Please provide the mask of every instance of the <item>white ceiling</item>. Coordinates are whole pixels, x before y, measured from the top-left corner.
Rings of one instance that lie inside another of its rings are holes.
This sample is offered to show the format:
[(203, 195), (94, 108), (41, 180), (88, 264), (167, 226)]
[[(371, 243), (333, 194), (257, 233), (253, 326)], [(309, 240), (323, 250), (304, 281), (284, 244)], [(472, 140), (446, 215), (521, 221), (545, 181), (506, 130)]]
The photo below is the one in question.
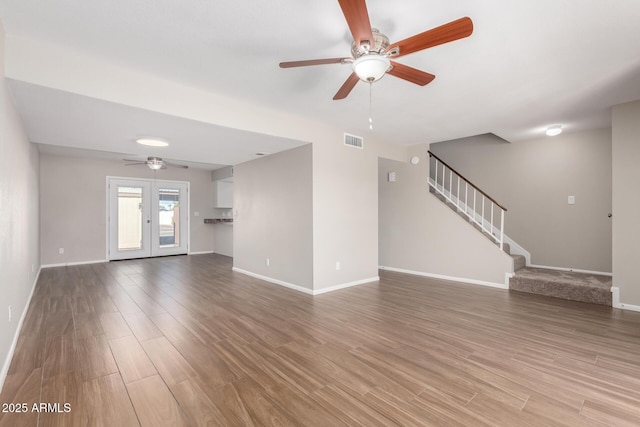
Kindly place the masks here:
[[(146, 159), (149, 155), (177, 161), (197, 168), (214, 170), (225, 165), (233, 165), (259, 157), (256, 153), (274, 153), (305, 144), (300, 141), (228, 128), (123, 105), (18, 81), (9, 80), (10, 88), (18, 109), (21, 113), (31, 141), (40, 144), (40, 151), (52, 154), (82, 156), (77, 147), (92, 150), (84, 154), (89, 157)], [(151, 147), (139, 145), (134, 141), (139, 137), (159, 135), (171, 142), (168, 147)], [(71, 148), (66, 150), (47, 148), (47, 145)]]
[[(395, 1), (369, 0), (367, 4), (372, 24), (394, 42), (466, 15), (472, 18), (475, 32), (467, 38), (400, 58), (400, 62), (437, 75), (433, 82), (423, 88), (388, 75), (373, 85), (374, 132), (382, 138), (402, 144), (443, 141), (491, 132), (509, 141), (538, 138), (546, 126), (560, 122), (568, 132), (610, 126), (610, 106), (640, 98), (640, 0), (534, 0), (508, 2), (501, 0), (399, 0)], [(281, 70), (277, 64), (282, 61), (349, 56), (350, 36), (337, 0), (242, 1), (116, 0), (105, 1), (69, 0), (0, 0), (0, 17), (8, 35), (58, 44), (194, 87), (345, 128), (367, 132), (369, 108), (369, 85), (360, 82), (347, 99), (333, 102), (332, 97), (350, 73), (350, 65), (328, 65)], [(90, 139), (97, 129), (114, 141), (114, 151), (144, 155), (154, 153), (132, 151), (130, 141), (139, 120), (146, 120), (145, 134), (155, 127), (186, 142), (165, 158), (233, 165), (258, 151), (275, 152), (300, 142), (248, 133), (234, 136), (251, 142), (210, 148), (218, 132), (233, 141), (232, 130), (91, 99), (13, 80), (10, 87), (32, 141), (57, 145), (74, 141), (73, 146), (91, 148)], [(121, 148), (118, 138), (130, 142)], [(114, 119), (121, 123), (113, 133)], [(246, 151), (234, 154), (239, 145)]]

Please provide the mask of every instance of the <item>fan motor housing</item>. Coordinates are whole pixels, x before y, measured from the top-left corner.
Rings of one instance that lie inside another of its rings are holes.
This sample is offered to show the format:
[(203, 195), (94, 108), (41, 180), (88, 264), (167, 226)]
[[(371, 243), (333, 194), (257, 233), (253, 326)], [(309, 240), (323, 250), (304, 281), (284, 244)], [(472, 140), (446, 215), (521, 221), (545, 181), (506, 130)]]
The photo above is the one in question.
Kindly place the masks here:
[(371, 28), (374, 40), (373, 41), (373, 46), (368, 46), (364, 45), (358, 46), (355, 41), (352, 42), (351, 51), (353, 58), (357, 58), (370, 53), (374, 53), (383, 54), (386, 50), (390, 43), (388, 37), (382, 33), (381, 34), (377, 28)]

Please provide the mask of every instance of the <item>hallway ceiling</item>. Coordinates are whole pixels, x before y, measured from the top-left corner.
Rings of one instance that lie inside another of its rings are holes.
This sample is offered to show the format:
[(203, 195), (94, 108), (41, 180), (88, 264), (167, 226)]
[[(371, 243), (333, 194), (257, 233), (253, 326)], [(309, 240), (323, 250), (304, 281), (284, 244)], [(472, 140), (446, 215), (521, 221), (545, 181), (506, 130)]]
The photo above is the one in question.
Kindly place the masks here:
[[(402, 63), (437, 75), (433, 82), (423, 87), (387, 76), (372, 85), (374, 132), (382, 139), (407, 145), (450, 140), (491, 132), (511, 142), (542, 137), (544, 128), (560, 122), (570, 132), (610, 126), (610, 106), (640, 98), (640, 3), (636, 0), (531, 1), (465, 0), (450, 2), (430, 0), (368, 1), (367, 5), (372, 25), (396, 41), (464, 16), (472, 18), (475, 30), (470, 37), (402, 57)], [(115, 0), (104, 2), (73, 0), (0, 0), (0, 14), (7, 36), (46, 41), (192, 87), (364, 134), (368, 133), (369, 86), (361, 81), (346, 100), (332, 101), (332, 97), (350, 73), (350, 65), (338, 64), (280, 70), (279, 61), (349, 56), (351, 38), (337, 0), (207, 2), (168, 0)], [(75, 99), (76, 94), (63, 94), (23, 82), (11, 80), (11, 89), (30, 136), (37, 143), (59, 145), (61, 141), (75, 140), (74, 147), (96, 149), (74, 125), (80, 116), (101, 129), (110, 129), (113, 119), (129, 112), (130, 106)], [(301, 143), (270, 136), (270, 149), (261, 148), (260, 138), (242, 148), (247, 152), (222, 158), (201, 157), (206, 143), (194, 135), (182, 152), (164, 157), (223, 164), (246, 160), (257, 151), (275, 152)], [(77, 102), (90, 102), (94, 108), (65, 115)], [(206, 124), (181, 122), (181, 126), (194, 126), (189, 135), (204, 131)], [(114, 115), (87, 116), (99, 109), (112, 109)], [(148, 112), (148, 120), (167, 123), (154, 113)], [(218, 126), (210, 132), (236, 132)], [(55, 114), (56, 121), (47, 124), (47, 118)]]

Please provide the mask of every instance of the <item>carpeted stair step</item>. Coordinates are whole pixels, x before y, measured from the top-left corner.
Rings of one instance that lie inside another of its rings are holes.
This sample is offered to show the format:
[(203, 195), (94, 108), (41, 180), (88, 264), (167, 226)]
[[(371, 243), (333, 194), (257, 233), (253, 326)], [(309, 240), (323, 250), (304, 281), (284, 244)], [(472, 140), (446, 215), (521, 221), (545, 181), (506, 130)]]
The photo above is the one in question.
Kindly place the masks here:
[(514, 261), (514, 272), (518, 271), (526, 267), (526, 260), (524, 256), (523, 255), (509, 254), (513, 259)]
[(526, 267), (519, 270), (509, 281), (509, 290), (531, 293), (570, 300), (590, 303), (611, 306), (611, 295), (612, 277), (586, 273)]

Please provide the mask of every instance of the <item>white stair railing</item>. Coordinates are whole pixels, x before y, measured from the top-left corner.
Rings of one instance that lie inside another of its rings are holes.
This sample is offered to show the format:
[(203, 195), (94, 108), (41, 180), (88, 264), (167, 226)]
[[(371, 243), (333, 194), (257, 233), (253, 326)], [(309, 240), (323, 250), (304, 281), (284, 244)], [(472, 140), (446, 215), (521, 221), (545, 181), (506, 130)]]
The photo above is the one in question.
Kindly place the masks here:
[(437, 193), (441, 195), (450, 203), (455, 206), (456, 210), (464, 214), (484, 232), (489, 235), (503, 250), (505, 213), (507, 209), (501, 205), (435, 155), (429, 151), (430, 161), (429, 184)]

